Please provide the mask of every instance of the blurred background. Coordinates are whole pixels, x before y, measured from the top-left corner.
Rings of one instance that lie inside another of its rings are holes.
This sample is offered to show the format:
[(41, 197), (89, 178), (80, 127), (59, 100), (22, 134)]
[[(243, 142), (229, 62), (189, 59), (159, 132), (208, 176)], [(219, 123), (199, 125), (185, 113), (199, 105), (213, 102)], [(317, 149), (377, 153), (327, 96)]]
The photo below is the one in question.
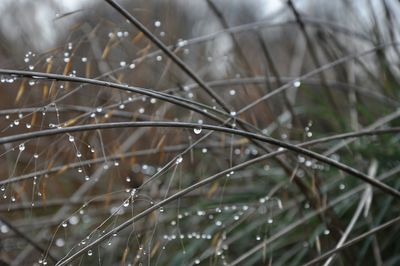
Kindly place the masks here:
[[(212, 96), (143, 33), (105, 1), (45, 1), (3, 0), (0, 6), (0, 141), (1, 145), (0, 158), (0, 258), (3, 265), (53, 265), (76, 254), (75, 265), (301, 265), (386, 222), (392, 224), (314, 265), (396, 265), (400, 264), (399, 222), (393, 222), (399, 216), (399, 199), (331, 165), (253, 138), (230, 133), (201, 129), (206, 124), (225, 126), (272, 138), (295, 145), (320, 139), (318, 143), (306, 148), (351, 167), (399, 190), (399, 131), (327, 141), (322, 138), (350, 132), (382, 130), (399, 127), (399, 18), (400, 4), (393, 0), (320, 1), (316, 0), (253, 0), (247, 1), (209, 0), (117, 1), (120, 5), (139, 21), (202, 80), (219, 99)], [(73, 132), (9, 142), (7, 137), (65, 127), (134, 121), (194, 122), (198, 127), (129, 127)], [(212, 181), (164, 205), (159, 202), (214, 175)], [(38, 73), (54, 73), (67, 79), (40, 77)], [(106, 86), (98, 85), (97, 80), (108, 82)], [(280, 155), (265, 155), (280, 150)], [(26, 70), (24, 78), (18, 70)], [(124, 222), (123, 230), (115, 230)]]

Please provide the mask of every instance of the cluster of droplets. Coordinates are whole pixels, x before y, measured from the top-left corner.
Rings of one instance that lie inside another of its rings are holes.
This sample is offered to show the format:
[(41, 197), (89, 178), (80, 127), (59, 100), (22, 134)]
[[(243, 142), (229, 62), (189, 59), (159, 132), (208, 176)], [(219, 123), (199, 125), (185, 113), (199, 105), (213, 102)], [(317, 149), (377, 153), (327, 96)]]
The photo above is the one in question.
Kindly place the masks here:
[(15, 77), (10, 76), (12, 77), (8, 76), (2, 75), (0, 77), (0, 83), (14, 83), (17, 79), (17, 77), (13, 76)]
[(33, 60), (36, 56), (36, 54), (30, 51), (28, 51), (25, 55), (24, 60), (24, 64), (25, 62), (28, 66), (28, 69), (32, 71), (33, 69), (34, 71), (34, 65), (31, 64), (31, 60)]
[(311, 132), (312, 121), (309, 121), (306, 127), (305, 128), (305, 133), (306, 137), (311, 138), (313, 135), (312, 130)]
[[(298, 155), (297, 157), (297, 161), (298, 163), (304, 165), (305, 167), (312, 168), (313, 170), (317, 170), (324, 171), (322, 170), (327, 170), (329, 169), (325, 166), (316, 162), (315, 160), (309, 159), (302, 155)], [(297, 172), (297, 174), (299, 177), (303, 177), (304, 175), (304, 171), (301, 169), (300, 168)]]

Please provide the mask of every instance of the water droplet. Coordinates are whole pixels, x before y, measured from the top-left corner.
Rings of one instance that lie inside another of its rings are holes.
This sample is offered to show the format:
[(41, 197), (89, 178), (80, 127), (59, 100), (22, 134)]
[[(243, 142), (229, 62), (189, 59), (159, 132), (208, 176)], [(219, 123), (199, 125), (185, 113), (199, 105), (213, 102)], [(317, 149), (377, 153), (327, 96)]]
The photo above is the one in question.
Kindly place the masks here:
[(237, 113), (235, 111), (231, 111), (230, 114), (232, 116), (236, 116)]
[(179, 40), (177, 44), (178, 47), (182, 47), (186, 45), (187, 43), (187, 41), (185, 40)]
[(18, 126), (20, 122), (18, 121), (20, 120), (14, 120), (13, 124), (14, 122), (14, 125)]
[(160, 55), (156, 57), (157, 62), (158, 61), (161, 61), (162, 59), (162, 55), (161, 57)]
[(25, 150), (25, 146), (23, 142), (22, 144), (19, 145), (19, 149), (20, 151), (24, 151)]
[(69, 222), (71, 225), (75, 225), (79, 223), (79, 217), (75, 215), (69, 218)]
[(297, 80), (293, 82), (293, 86), (297, 88), (301, 86), (301, 82), (298, 80)]
[(234, 90), (230, 90), (229, 93), (232, 97), (233, 96), (236, 94), (236, 91)]
[(62, 227), (66, 228), (67, 227), (67, 223), (65, 221), (62, 223)]
[(65, 245), (65, 241), (61, 238), (58, 238), (55, 243), (57, 247), (63, 247)]
[(256, 237), (257, 242), (258, 241), (262, 240), (261, 239), (261, 238), (258, 234)]
[(79, 152), (78, 151), (76, 155), (78, 158), (82, 157), (82, 154)]
[(157, 20), (157, 21), (154, 22), (154, 26), (156, 27), (160, 27), (161, 26), (161, 22)]
[(88, 250), (87, 254), (89, 255), (87, 256), (92, 256), (93, 254), (92, 250)]
[[(124, 207), (128, 207), (129, 205), (129, 200), (125, 200), (127, 201), (124, 201), (123, 205)], [(160, 209), (160, 211), (161, 211), (161, 210)]]
[(180, 156), (176, 159), (176, 163), (177, 165), (180, 164), (183, 160), (182, 156)]
[(30, 123), (26, 123), (26, 128), (30, 129), (31, 128), (31, 124)]
[(194, 128), (194, 130), (193, 130), (195, 134), (200, 134), (202, 130), (201, 128)]
[(140, 108), (139, 111), (140, 114), (142, 114), (146, 111), (145, 110), (144, 108)]
[(39, 156), (36, 152), (33, 156), (36, 160)]
[(126, 66), (126, 62), (125, 61), (121, 61), (120, 64), (121, 67), (125, 67)]
[(196, 259), (195, 262), (195, 264), (200, 264), (200, 260), (198, 259)]
[(70, 135), (69, 136), (68, 138), (69, 142), (74, 142), (75, 138), (74, 140), (74, 136)]
[(87, 57), (82, 57), (81, 60), (84, 64), (85, 63), (87, 62)]

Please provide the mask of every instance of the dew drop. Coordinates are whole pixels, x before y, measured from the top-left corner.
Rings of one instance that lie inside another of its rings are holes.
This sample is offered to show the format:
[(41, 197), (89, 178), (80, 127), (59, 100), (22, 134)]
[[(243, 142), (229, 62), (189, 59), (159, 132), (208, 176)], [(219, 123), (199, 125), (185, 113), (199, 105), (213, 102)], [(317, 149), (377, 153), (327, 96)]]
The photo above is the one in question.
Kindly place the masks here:
[(161, 22), (159, 21), (155, 21), (154, 24), (155, 27), (160, 27), (161, 26)]
[(69, 134), (69, 139), (68, 137), (69, 142), (74, 142), (75, 141), (74, 136), (70, 135)]
[(22, 144), (19, 145), (19, 149), (20, 151), (24, 151), (25, 150), (25, 146), (23, 142)]
[(194, 128), (193, 130), (195, 134), (200, 134), (202, 131), (202, 129), (200, 128)]
[(182, 156), (180, 156), (176, 159), (176, 163), (177, 165), (181, 163), (182, 163), (183, 159)]
[(92, 256), (93, 254), (94, 253), (90, 250), (88, 250), (88, 254), (87, 252), (88, 256)]
[(58, 238), (55, 243), (57, 247), (63, 247), (65, 245), (65, 241), (61, 238)]
[(297, 80), (293, 82), (293, 86), (297, 88), (301, 86), (301, 82), (298, 80)]

